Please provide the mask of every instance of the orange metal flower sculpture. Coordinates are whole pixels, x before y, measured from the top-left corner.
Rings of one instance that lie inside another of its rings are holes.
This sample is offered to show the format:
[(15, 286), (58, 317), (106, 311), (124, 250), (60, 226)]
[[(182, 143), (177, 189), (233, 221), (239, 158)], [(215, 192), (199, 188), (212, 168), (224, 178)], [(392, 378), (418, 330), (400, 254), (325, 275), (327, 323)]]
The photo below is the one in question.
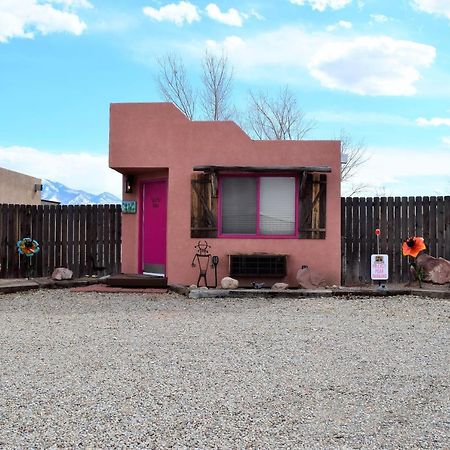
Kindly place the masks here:
[(402, 251), (404, 256), (410, 256), (415, 258), (421, 251), (426, 249), (425, 242), (424, 244), (424, 239), (421, 237), (409, 237), (402, 245)]

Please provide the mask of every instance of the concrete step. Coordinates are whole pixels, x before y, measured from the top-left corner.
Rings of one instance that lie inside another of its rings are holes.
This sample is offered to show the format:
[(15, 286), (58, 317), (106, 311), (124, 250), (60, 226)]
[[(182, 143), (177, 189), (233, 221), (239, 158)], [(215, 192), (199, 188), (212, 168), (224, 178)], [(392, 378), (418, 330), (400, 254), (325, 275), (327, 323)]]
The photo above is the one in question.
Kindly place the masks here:
[(167, 277), (159, 277), (146, 275), (130, 274), (117, 274), (109, 277), (105, 280), (107, 285), (112, 287), (135, 288), (167, 288)]

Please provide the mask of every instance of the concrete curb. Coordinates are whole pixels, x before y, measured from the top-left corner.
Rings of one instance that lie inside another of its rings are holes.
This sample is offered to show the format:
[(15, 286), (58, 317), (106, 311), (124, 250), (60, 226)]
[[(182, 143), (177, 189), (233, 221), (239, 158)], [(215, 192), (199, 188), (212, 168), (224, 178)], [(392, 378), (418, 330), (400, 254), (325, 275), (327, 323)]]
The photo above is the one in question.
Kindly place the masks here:
[(15, 280), (7, 281), (2, 282), (0, 286), (0, 294), (14, 293), (18, 292), (31, 290), (35, 289), (39, 289), (40, 287), (39, 283), (31, 280), (27, 280), (18, 282)]
[(388, 289), (382, 290), (366, 288), (343, 288), (339, 289), (318, 289), (314, 290), (300, 289), (277, 290), (265, 289), (238, 289), (234, 290), (218, 289), (195, 289), (191, 290), (187, 289), (188, 292), (183, 294), (192, 299), (221, 298), (255, 298), (259, 297), (270, 298), (304, 298), (327, 297), (343, 296), (347, 297), (352, 296), (375, 297), (385, 297), (401, 295), (411, 295), (437, 298), (450, 299), (450, 291), (436, 290), (406, 289)]
[(0, 280), (0, 295), (5, 294), (31, 290), (36, 289), (56, 289), (76, 287), (102, 283), (102, 280), (98, 278), (93, 278), (66, 280), (61, 280), (59, 281), (48, 278), (37, 278), (35, 279), (22, 279)]
[[(307, 298), (345, 296), (378, 297), (385, 297), (401, 295), (410, 295), (446, 299), (450, 299), (450, 290), (407, 288), (386, 289), (382, 290), (375, 288), (354, 288), (320, 289), (313, 290), (299, 289), (276, 290), (266, 289), (238, 289), (234, 290), (220, 289), (195, 289), (191, 290), (187, 287), (182, 285), (172, 284), (166, 288), (169, 290), (192, 299), (223, 298), (256, 298), (260, 297), (269, 298)], [(55, 289), (70, 288), (100, 284), (106, 282), (101, 278), (84, 278), (80, 279), (56, 281), (49, 278), (37, 278), (35, 279), (12, 279), (0, 280), (0, 294), (12, 293), (37, 289)]]

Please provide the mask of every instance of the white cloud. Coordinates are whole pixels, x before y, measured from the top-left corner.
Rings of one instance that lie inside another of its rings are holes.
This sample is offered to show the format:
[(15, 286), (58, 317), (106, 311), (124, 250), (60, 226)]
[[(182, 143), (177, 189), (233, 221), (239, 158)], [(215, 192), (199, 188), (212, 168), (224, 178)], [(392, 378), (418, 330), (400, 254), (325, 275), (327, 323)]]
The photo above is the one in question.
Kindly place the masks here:
[(229, 8), (227, 12), (222, 12), (218, 6), (213, 3), (211, 3), (206, 6), (206, 11), (209, 17), (214, 20), (223, 23), (227, 25), (241, 27), (245, 18), (247, 18), (246, 15), (233, 8)]
[(444, 136), (443, 138), (442, 136), (442, 141), (444, 145), (450, 146), (450, 136)]
[(399, 115), (362, 111), (355, 112), (342, 110), (336, 111), (329, 111), (324, 110), (320, 111), (312, 111), (309, 113), (314, 119), (320, 123), (325, 122), (354, 125), (357, 124), (383, 125), (396, 126), (415, 126), (415, 121)]
[[(352, 182), (356, 184), (361, 183), (379, 187), (388, 184), (409, 184), (411, 190), (415, 185), (416, 191), (415, 195), (435, 195), (436, 186), (433, 184), (437, 177), (447, 177), (450, 164), (450, 152), (447, 150), (440, 150), (436, 149), (428, 150), (415, 150), (399, 148), (373, 148), (368, 152), (369, 159), (364, 165), (359, 168)], [(395, 195), (405, 195), (405, 193), (396, 191)], [(424, 176), (429, 179), (424, 179)]]
[(212, 40), (206, 40), (206, 44), (209, 50), (219, 53), (223, 50), (228, 54), (232, 54), (234, 55), (242, 49), (246, 47), (245, 41), (241, 38), (237, 36), (228, 36), (220, 43), (216, 41)]
[(143, 13), (153, 19), (160, 22), (165, 21), (172, 22), (179, 26), (183, 25), (185, 22), (190, 24), (196, 21), (200, 21), (200, 17), (197, 6), (187, 1), (181, 1), (177, 4), (173, 3), (164, 6), (158, 9), (151, 7), (143, 7)]
[(414, 94), (416, 90), (414, 85), (421, 77), (419, 69), (431, 65), (435, 57), (435, 48), (411, 41), (398, 40), (383, 36), (344, 37), (322, 32), (310, 32), (297, 27), (283, 27), (277, 30), (258, 34), (246, 39), (231, 35), (221, 42), (209, 40), (206, 45), (212, 49), (224, 48), (236, 69), (236, 77), (251, 78), (256, 74), (260, 77), (268, 76), (279, 81), (294, 83), (304, 80), (307, 72), (327, 88), (352, 92), (364, 95), (388, 95), (397, 96)]
[(306, 2), (311, 6), (313, 10), (321, 11), (322, 12), (328, 7), (334, 10), (340, 9), (350, 4), (353, 0), (289, 0), (293, 4), (303, 6)]
[(322, 37), (314, 33), (309, 33), (298, 27), (283, 27), (277, 30), (263, 33), (244, 39), (237, 36), (229, 36), (222, 41), (210, 40), (206, 42), (209, 49), (219, 51), (224, 48), (235, 68), (237, 77), (252, 78), (256, 75), (261, 76), (266, 68), (271, 77), (276, 77), (279, 81), (281, 72), (288, 73), (297, 79), (299, 70), (306, 70), (305, 62), (311, 58), (322, 41)]
[(382, 14), (371, 14), (370, 16), (374, 22), (379, 23), (385, 23), (391, 20), (390, 18)]
[(107, 155), (98, 156), (87, 153), (64, 153), (56, 154), (28, 147), (11, 146), (9, 147), (0, 147), (0, 166), (36, 177), (59, 182), (71, 188), (84, 190), (91, 193), (98, 194), (107, 191), (121, 198), (121, 175), (109, 168)]
[(385, 36), (364, 36), (351, 40), (343, 40), (335, 42), (327, 42), (319, 49), (310, 62), (309, 67), (311, 75), (327, 88), (347, 91), (363, 95), (379, 95), (402, 96), (412, 95), (416, 93), (415, 83), (421, 78), (418, 68), (431, 66), (436, 54), (434, 47), (410, 41), (398, 40)]
[[(43, 34), (43, 35), (56, 32), (66, 32), (79, 35), (86, 29), (86, 24), (73, 12), (69, 11), (70, 7), (83, 6), (88, 7), (89, 2), (80, 0), (66, 0), (38, 2), (38, 0), (1, 0), (0, 5), (0, 43), (5, 43), (14, 38), (33, 38), (36, 32)], [(59, 9), (51, 4), (60, 3), (64, 9)]]
[(345, 29), (351, 29), (352, 27), (352, 23), (348, 21), (340, 20), (339, 22), (333, 25), (328, 26), (326, 29), (327, 31), (331, 32), (336, 30), (340, 28)]
[(252, 9), (250, 12), (250, 16), (254, 17), (258, 20), (265, 20), (265, 19), (256, 9)]
[(417, 125), (422, 126), (450, 126), (450, 118), (445, 118), (435, 117), (430, 119), (426, 119), (426, 118), (421, 117), (417, 119), (416, 120)]
[(48, 3), (54, 3), (63, 5), (64, 7), (69, 9), (72, 8), (85, 8), (89, 9), (93, 8), (93, 5), (87, 0), (47, 0)]
[(442, 15), (450, 19), (450, 0), (412, 0), (412, 4), (417, 10), (432, 14)]

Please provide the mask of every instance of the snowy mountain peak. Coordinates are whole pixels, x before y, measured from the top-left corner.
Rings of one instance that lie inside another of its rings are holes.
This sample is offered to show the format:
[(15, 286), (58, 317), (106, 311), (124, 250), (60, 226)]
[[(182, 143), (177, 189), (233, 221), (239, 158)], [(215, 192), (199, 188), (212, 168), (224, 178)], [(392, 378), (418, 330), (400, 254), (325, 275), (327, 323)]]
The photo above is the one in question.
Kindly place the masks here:
[(93, 204), (114, 204), (121, 203), (121, 200), (117, 197), (110, 193), (106, 192), (96, 195), (80, 190), (73, 189), (66, 186), (61, 183), (45, 179), (42, 180), (43, 188), (41, 198), (45, 200), (59, 201), (61, 204), (68, 205)]

